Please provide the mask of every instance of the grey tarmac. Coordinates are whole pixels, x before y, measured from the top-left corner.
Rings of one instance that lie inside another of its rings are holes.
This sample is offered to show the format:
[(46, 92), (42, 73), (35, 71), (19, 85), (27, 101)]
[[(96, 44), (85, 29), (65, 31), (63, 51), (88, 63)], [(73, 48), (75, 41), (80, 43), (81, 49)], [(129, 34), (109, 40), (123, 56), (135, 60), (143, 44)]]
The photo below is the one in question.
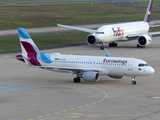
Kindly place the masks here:
[[(136, 77), (137, 84), (132, 86), (130, 77), (125, 77), (121, 80), (112, 79), (107, 76), (102, 76), (99, 82), (93, 82), (81, 81), (81, 83), (76, 84), (72, 81), (75, 76), (69, 73), (60, 73), (48, 71), (39, 68), (31, 67), (26, 66), (25, 64), (15, 59), (13, 56), (21, 53), (4, 54), (0, 54), (0, 70), (1, 68), (0, 77), (0, 120), (72, 120), (133, 120), (159, 120), (160, 112), (160, 103), (159, 105), (160, 97), (160, 72), (160, 63), (159, 65), (160, 57), (160, 37), (155, 37), (150, 45), (145, 48), (136, 48), (136, 41), (134, 41), (119, 43), (119, 46), (115, 48), (106, 47), (109, 52), (111, 56), (128, 57), (132, 57), (142, 59), (144, 60), (155, 69), (156, 72), (151, 76), (141, 77)], [(55, 53), (59, 52), (63, 54), (72, 54), (101, 56), (105, 55), (104, 51), (99, 50), (99, 46), (98, 45), (94, 47), (86, 45), (81, 46), (66, 47), (44, 50), (41, 52), (48, 53)]]

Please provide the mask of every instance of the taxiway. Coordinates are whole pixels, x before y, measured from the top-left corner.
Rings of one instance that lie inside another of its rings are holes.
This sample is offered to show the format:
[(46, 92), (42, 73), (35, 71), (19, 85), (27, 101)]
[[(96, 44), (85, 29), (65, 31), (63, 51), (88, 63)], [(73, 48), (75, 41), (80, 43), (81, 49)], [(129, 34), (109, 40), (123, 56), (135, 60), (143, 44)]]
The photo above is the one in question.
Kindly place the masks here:
[[(20, 53), (8, 54), (0, 54), (0, 70), (1, 68), (0, 77), (0, 119), (3, 120), (72, 120), (117, 120), (148, 120), (152, 119), (155, 120), (159, 120), (160, 112), (160, 103), (159, 105), (160, 97), (160, 79), (159, 81), (160, 73), (160, 63), (159, 65), (160, 57), (160, 37), (153, 38), (153, 43), (145, 48), (136, 48), (136, 41), (127, 42), (119, 43), (119, 46), (116, 48), (110, 48), (106, 47), (109, 52), (111, 56), (132, 57), (139, 58), (144, 60), (155, 69), (156, 72), (151, 76), (141, 77), (136, 77), (137, 84), (132, 86), (131, 82), (131, 78), (125, 77), (121, 80), (112, 79), (106, 76), (101, 77), (100, 81), (96, 82), (89, 82), (83, 81), (80, 83), (76, 84), (72, 81), (75, 76), (71, 74), (52, 72), (37, 68), (27, 66), (23, 63), (17, 60), (13, 57), (10, 57)], [(63, 54), (75, 54), (105, 56), (104, 51), (99, 50), (99, 46), (92, 47), (94, 46), (83, 45), (83, 46), (56, 48), (42, 51), (46, 53), (50, 53), (59, 52)]]

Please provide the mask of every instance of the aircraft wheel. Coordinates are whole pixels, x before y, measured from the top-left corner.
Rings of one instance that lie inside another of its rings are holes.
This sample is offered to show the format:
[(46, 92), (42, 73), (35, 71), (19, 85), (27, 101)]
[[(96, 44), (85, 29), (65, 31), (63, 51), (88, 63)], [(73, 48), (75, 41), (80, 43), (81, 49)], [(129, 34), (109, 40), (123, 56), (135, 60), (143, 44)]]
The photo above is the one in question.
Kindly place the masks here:
[(132, 85), (135, 85), (136, 83), (136, 81), (132, 81)]
[(102, 46), (99, 48), (102, 50), (104, 50), (104, 47)]
[(114, 43), (114, 47), (117, 47), (118, 44), (116, 43)]
[(75, 82), (73, 83), (78, 83), (82, 80), (78, 77), (76, 79), (75, 77), (73, 81)]
[(109, 43), (109, 47), (113, 47), (113, 44), (111, 43)]
[(109, 47), (117, 47), (118, 44), (113, 42), (114, 43), (109, 43)]

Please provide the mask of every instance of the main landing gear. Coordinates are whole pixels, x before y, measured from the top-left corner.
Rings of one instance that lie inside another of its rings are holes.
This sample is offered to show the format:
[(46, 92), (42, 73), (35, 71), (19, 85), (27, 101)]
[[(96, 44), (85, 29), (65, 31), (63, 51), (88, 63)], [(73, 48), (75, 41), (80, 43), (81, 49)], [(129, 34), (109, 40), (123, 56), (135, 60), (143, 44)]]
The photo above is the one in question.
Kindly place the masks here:
[(103, 50), (104, 50), (104, 46), (101, 46), (100, 49)]
[(113, 43), (109, 43), (109, 47), (117, 47), (118, 44), (114, 42)]
[(78, 83), (82, 81), (81, 80), (79, 77), (77, 77), (73, 79), (74, 83)]
[[(113, 43), (109, 43), (109, 47), (117, 47), (118, 44), (114, 42)], [(100, 49), (103, 50), (104, 50), (104, 47), (102, 42), (101, 45)]]
[(132, 85), (135, 85), (136, 84), (135, 77), (136, 76), (132, 77)]
[(100, 44), (103, 45), (99, 48), (102, 50), (104, 50), (104, 48), (103, 43)]

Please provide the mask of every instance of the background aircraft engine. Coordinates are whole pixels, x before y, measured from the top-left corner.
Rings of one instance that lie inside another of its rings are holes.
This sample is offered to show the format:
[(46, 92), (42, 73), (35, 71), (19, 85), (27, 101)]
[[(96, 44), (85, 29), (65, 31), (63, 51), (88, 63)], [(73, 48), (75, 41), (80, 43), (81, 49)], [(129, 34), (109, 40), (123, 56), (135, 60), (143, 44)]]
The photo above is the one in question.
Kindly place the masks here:
[(148, 35), (143, 35), (139, 37), (138, 40), (138, 44), (140, 47), (144, 47), (150, 44), (152, 41), (151, 37)]
[(86, 41), (89, 45), (93, 45), (97, 44), (96, 38), (95, 38), (94, 34), (91, 34), (87, 36)]
[(99, 81), (100, 77), (99, 78), (99, 73), (91, 71), (87, 72), (83, 72), (82, 77), (84, 80), (92, 82), (97, 81)]

